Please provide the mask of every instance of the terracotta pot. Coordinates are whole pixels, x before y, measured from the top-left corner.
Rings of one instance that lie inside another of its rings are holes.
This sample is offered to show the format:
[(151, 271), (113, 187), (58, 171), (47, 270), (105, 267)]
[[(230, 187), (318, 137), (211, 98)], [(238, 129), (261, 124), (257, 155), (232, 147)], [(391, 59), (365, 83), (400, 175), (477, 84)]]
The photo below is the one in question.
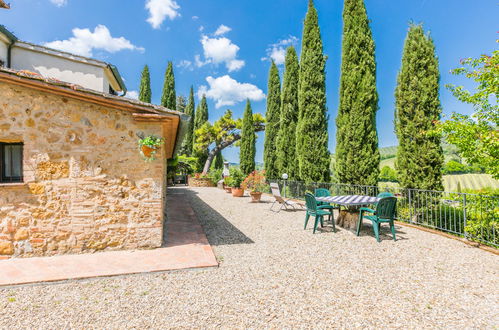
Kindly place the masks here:
[(232, 193), (232, 188), (227, 186), (225, 186), (224, 189), (227, 193)]
[(141, 148), (141, 150), (143, 154), (145, 157), (149, 158), (151, 157), (153, 152), (157, 150), (156, 148), (153, 148), (146, 145), (142, 145)]
[(234, 188), (230, 189), (232, 190), (232, 196), (235, 197), (243, 197), (244, 193), (244, 189), (240, 188)]
[(262, 192), (250, 192), (250, 195), (252, 199), (251, 201), (256, 203), (260, 202), (262, 194)]

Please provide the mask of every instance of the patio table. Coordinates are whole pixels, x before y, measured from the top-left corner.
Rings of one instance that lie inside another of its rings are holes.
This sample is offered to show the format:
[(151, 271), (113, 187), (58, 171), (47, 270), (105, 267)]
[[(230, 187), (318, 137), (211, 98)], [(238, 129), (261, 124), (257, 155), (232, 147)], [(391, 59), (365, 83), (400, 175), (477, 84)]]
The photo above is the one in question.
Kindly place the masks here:
[(360, 195), (343, 195), (339, 196), (334, 196), (316, 197), (317, 201), (346, 206), (346, 209), (340, 209), (338, 217), (336, 223), (340, 226), (344, 228), (351, 229), (356, 229), (359, 216), (359, 212), (358, 208), (361, 206), (369, 205), (377, 203), (381, 199), (376, 197)]

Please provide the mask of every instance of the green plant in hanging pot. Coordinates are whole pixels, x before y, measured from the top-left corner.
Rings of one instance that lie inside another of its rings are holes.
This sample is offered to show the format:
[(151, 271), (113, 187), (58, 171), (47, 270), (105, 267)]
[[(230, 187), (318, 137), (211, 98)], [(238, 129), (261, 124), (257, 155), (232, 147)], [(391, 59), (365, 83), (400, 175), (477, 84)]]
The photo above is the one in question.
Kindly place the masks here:
[(139, 139), (138, 143), (139, 147), (139, 150), (141, 154), (145, 159), (147, 161), (151, 161), (156, 159), (155, 156), (157, 152), (160, 148), (163, 143), (164, 145), (164, 139), (153, 135), (151, 135), (143, 138)]

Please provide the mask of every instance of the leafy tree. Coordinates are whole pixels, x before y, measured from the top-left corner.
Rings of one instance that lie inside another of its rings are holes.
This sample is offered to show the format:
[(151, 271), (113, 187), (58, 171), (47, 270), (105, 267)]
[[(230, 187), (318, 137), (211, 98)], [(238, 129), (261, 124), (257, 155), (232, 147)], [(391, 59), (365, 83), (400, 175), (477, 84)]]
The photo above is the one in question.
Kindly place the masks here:
[(185, 109), (185, 113), (190, 116), (189, 126), (185, 135), (182, 147), (182, 154), (189, 156), (191, 156), (193, 152), (194, 133), (194, 129), (195, 111), (194, 113), (195, 106), (194, 93), (192, 85), (190, 91), (188, 102)]
[(139, 100), (143, 102), (150, 103), (151, 103), (152, 94), (151, 90), (150, 75), (149, 69), (147, 65), (145, 65), (142, 72), (141, 76), (141, 80), (139, 90)]
[(277, 149), (276, 143), (280, 125), (281, 97), (281, 87), (279, 73), (279, 71), (273, 60), (269, 72), (266, 117), (267, 122), (265, 131), (264, 152), (263, 157), (267, 178), (279, 178), (279, 170), (277, 166)]
[(285, 63), (285, 71), (283, 81), (280, 126), (277, 141), (277, 167), (280, 173), (287, 173), (290, 180), (298, 180), (298, 169), (296, 150), (296, 128), (298, 117), (298, 93), (299, 71), (299, 64), (297, 55), (294, 46), (289, 46), (286, 52)]
[(240, 167), (242, 171), (246, 176), (255, 170), (255, 163), (256, 145), (255, 147), (256, 138), (255, 129), (253, 119), (253, 115), (250, 101), (247, 98), (246, 107), (244, 113), (242, 124), (241, 136), (240, 149)]
[(435, 127), (435, 123), (440, 119), (441, 107), (439, 96), (439, 83), (440, 77), (434, 43), (430, 36), (424, 33), (422, 25), (411, 25), (405, 41), (402, 60), (402, 66), (398, 76), (398, 82), (395, 93), (396, 104), (395, 119), (396, 132), (399, 142), (396, 165), (399, 180), (402, 187), (435, 190), (443, 190), (442, 175), (443, 154), (440, 136), (430, 133)]
[(499, 50), (495, 50), (491, 56), (483, 55), (477, 59), (469, 58), (462, 60), (463, 67), (451, 71), (457, 75), (462, 75), (475, 81), (478, 85), (474, 93), (466, 90), (461, 86), (447, 85), (455, 97), (465, 103), (471, 104), (474, 108), (472, 116), (453, 113), (450, 119), (442, 123), (439, 128), (448, 142), (456, 146), (461, 154), (469, 163), (483, 166), (495, 179), (499, 179), (499, 102)]
[(176, 102), (175, 81), (173, 69), (173, 65), (170, 60), (168, 63), (167, 69), (165, 73), (165, 77), (162, 95), (161, 100), (161, 105), (169, 109), (174, 110), (176, 109)]
[(330, 180), (329, 164), (330, 158), (328, 148), (328, 132), (325, 81), (325, 65), (326, 59), (323, 53), (323, 48), (318, 21), (318, 16), (312, 0), (309, 0), (308, 9), (304, 23), (302, 43), (302, 51), (300, 61), (300, 68), (298, 98), (299, 113), (296, 136), (297, 140), (296, 150), (299, 167), (299, 177), (306, 182), (326, 182)]
[(378, 95), (376, 87), (376, 72), (375, 47), (364, 2), (364, 0), (345, 0), (343, 15), (344, 24), (343, 31), (343, 41), (340, 89), (340, 101), (338, 113), (336, 120), (337, 129), (336, 138), (336, 176), (340, 183), (370, 185), (376, 185), (378, 180), (379, 172), (380, 154), (378, 148), (378, 139), (376, 127), (376, 113), (378, 109)]
[(177, 95), (176, 106), (176, 110), (180, 112), (185, 112), (186, 106), (186, 98), (184, 96), (180, 95), (178, 97)]
[(468, 171), (468, 167), (465, 165), (458, 162), (454, 160), (451, 160), (445, 164), (443, 168), (443, 173), (446, 174), (458, 174), (465, 173)]
[(381, 170), (379, 176), (379, 181), (392, 182), (397, 182), (397, 172), (392, 168), (388, 166), (384, 166)]
[[(194, 137), (195, 141), (197, 140), (196, 131), (204, 125), (208, 120), (209, 116), (208, 115), (208, 107), (206, 97), (207, 96), (203, 95), (201, 101), (196, 110), (194, 122)], [(194, 155), (194, 156), (198, 158), (198, 165), (196, 169), (198, 172), (203, 170), (204, 165), (208, 157), (208, 150), (207, 148), (204, 150), (196, 149)]]
[[(195, 133), (197, 139), (194, 147), (197, 152), (201, 151), (208, 150), (208, 155), (205, 163), (203, 167), (203, 173), (207, 173), (217, 153), (222, 151), (224, 149), (233, 145), (241, 139), (241, 129), (243, 124), (241, 119), (235, 120), (232, 117), (232, 112), (228, 109), (224, 115), (213, 124), (206, 122)], [(255, 132), (263, 131), (265, 129), (264, 118), (258, 113), (253, 115), (253, 123)]]

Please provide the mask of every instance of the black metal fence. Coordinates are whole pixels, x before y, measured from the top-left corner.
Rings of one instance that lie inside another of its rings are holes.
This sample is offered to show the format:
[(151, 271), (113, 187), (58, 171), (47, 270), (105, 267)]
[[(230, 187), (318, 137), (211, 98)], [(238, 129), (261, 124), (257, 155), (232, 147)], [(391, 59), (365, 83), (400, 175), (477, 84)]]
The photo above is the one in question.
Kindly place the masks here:
[(329, 190), (332, 195), (360, 195), (375, 196), (382, 192), (391, 192), (398, 198), (397, 219), (404, 222), (431, 228), (456, 235), (491, 246), (499, 248), (499, 196), (492, 196), (476, 194), (400, 188), (389, 186), (385, 187), (341, 184), (335, 183), (313, 183), (307, 184), (303, 182), (280, 180), (272, 180), (279, 183), (282, 195), (289, 198), (303, 199), (306, 191), (312, 192), (317, 188), (324, 188)]

